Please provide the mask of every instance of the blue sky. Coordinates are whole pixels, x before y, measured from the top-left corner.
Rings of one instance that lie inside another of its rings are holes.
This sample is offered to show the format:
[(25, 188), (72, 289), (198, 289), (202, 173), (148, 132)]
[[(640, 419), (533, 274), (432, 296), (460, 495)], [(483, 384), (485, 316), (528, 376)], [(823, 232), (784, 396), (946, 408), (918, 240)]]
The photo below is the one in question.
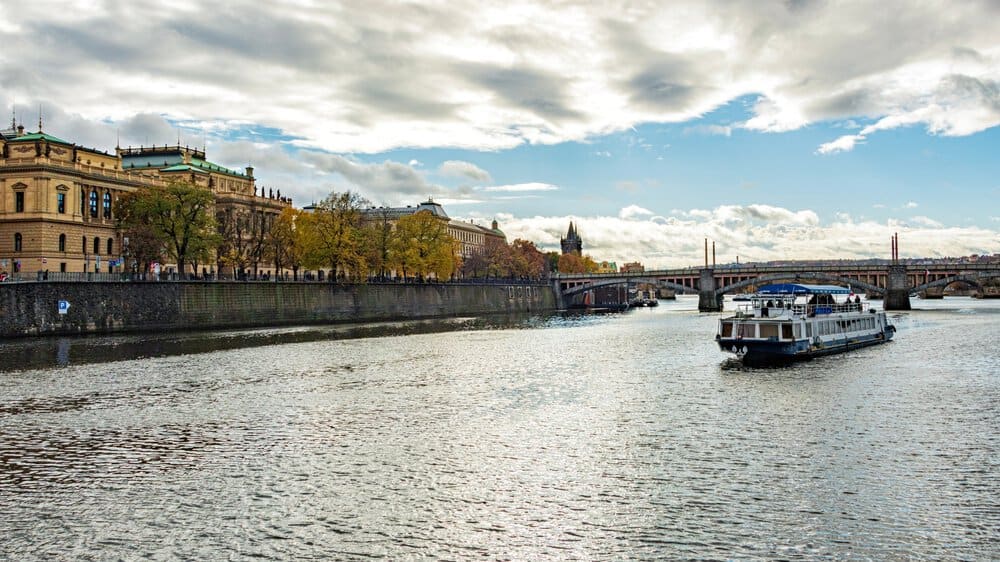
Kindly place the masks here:
[(181, 143), (207, 147), (209, 160), (238, 169), (252, 163), (261, 186), (280, 190), (301, 206), (350, 188), (379, 205), (413, 205), (433, 196), (455, 218), (486, 223), (496, 218), (510, 238), (522, 237), (553, 250), (572, 219), (584, 238), (584, 251), (599, 260), (640, 261), (653, 268), (700, 264), (704, 237), (716, 240), (719, 261), (886, 257), (892, 232), (899, 232), (903, 256), (949, 256), (1000, 252), (1000, 5), (989, 0), (961, 2), (686, 2), (609, 5), (567, 2), (384, 1), (309, 3), (90, 1), (76, 6), (42, 0), (30, 3), (1, 3), (0, 101), (33, 131), (41, 110), (46, 131), (79, 144), (111, 150), (119, 138), (123, 145)]

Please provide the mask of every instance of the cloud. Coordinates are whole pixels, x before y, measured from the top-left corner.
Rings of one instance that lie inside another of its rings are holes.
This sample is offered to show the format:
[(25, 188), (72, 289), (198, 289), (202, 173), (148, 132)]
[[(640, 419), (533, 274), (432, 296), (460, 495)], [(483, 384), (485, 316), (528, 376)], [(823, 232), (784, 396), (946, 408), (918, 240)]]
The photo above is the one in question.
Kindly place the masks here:
[(631, 205), (624, 208), (620, 211), (618, 216), (620, 219), (627, 220), (644, 216), (650, 216), (655, 214), (654, 212), (636, 205)]
[(720, 125), (697, 125), (695, 126), (687, 127), (683, 129), (683, 134), (687, 135), (691, 134), (702, 135), (731, 137), (733, 127)]
[(332, 176), (327, 182), (327, 194), (332, 191), (354, 190), (375, 203), (393, 205), (412, 204), (415, 199), (422, 200), (427, 197), (459, 199), (464, 199), (461, 193), (427, 181), (424, 175), (412, 167), (402, 163), (388, 160), (378, 163), (368, 163), (338, 155), (314, 151), (301, 151), (298, 158), (312, 168), (316, 173)]
[[(585, 140), (645, 123), (687, 122), (744, 96), (756, 96), (749, 120), (729, 126), (764, 132), (790, 131), (821, 121), (871, 123), (853, 135), (830, 140), (816, 149), (823, 155), (852, 150), (881, 130), (920, 125), (931, 135), (971, 135), (1000, 124), (1000, 55), (994, 22), (1000, 18), (1000, 3), (978, 0), (943, 7), (930, 3), (885, 10), (877, 3), (778, 2), (737, 4), (691, 0), (633, 5), (540, 3), (525, 1), (488, 3), (460, 0), (444, 4), (372, 2), (261, 4), (246, 0), (212, 4), (199, 0), (163, 4), (151, 0), (77, 5), (43, 0), (5, 4), (1, 38), (0, 79), (7, 101), (33, 108), (43, 101), (84, 122), (121, 124), (137, 115), (159, 116), (172, 124), (184, 124), (195, 143), (203, 132), (239, 129), (251, 124), (296, 137), (292, 145), (341, 153), (379, 153), (398, 148), (448, 147), (487, 150)], [(727, 134), (727, 126), (710, 126), (701, 133)]]
[(507, 185), (489, 186), (482, 188), (482, 191), (491, 192), (520, 192), (543, 191), (555, 191), (559, 189), (558, 186), (550, 184), (538, 182), (530, 182), (532, 183), (515, 184)]
[(462, 177), (474, 180), (478, 182), (490, 182), (492, 179), (489, 173), (474, 164), (463, 161), (450, 160), (442, 163), (438, 169), (438, 173), (444, 176)]
[(940, 228), (944, 226), (941, 222), (937, 221), (925, 216), (915, 216), (910, 219), (911, 222), (921, 226), (929, 227), (934, 228)]
[(622, 262), (640, 260), (648, 268), (688, 267), (702, 264), (705, 238), (715, 241), (718, 263), (742, 262), (784, 260), (847, 259), (888, 258), (890, 251), (889, 239), (895, 231), (899, 233), (903, 257), (930, 257), (993, 253), (1000, 244), (1000, 233), (976, 227), (948, 227), (926, 217), (916, 217), (907, 224), (861, 220), (844, 215), (825, 223), (819, 221), (815, 212), (807, 209), (793, 210), (763, 205), (748, 205), (689, 210), (669, 217), (642, 214), (646, 219), (624, 210), (619, 216), (540, 216), (519, 218), (511, 215), (497, 215), (508, 239), (523, 238), (535, 241), (544, 251), (557, 251), (571, 219), (583, 237), (583, 252), (599, 260)]
[(903, 207), (907, 209), (911, 209), (916, 208), (920, 205), (919, 204), (913, 201), (908, 201)]

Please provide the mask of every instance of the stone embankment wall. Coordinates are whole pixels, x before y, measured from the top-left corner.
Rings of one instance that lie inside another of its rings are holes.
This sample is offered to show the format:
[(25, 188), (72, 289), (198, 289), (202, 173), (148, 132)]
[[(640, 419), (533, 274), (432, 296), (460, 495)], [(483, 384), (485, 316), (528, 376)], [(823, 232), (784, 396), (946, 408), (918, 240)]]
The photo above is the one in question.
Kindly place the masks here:
[[(15, 336), (276, 326), (281, 325), (376, 321), (480, 314), (537, 312), (557, 309), (552, 287), (545, 285), (405, 284), (342, 285), (325, 283), (206, 283), (192, 282), (136, 283), (49, 283), (0, 283), (0, 336)], [(59, 314), (59, 301), (67, 301), (70, 305), (65, 314)]]

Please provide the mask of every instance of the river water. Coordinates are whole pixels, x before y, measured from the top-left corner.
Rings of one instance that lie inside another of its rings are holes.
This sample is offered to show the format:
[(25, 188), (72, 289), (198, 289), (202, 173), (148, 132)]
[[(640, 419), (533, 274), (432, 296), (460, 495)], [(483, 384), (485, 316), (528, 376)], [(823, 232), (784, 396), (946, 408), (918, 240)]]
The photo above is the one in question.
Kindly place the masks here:
[(718, 315), (696, 313), (697, 298), (685, 297), (658, 307), (611, 315), (564, 315), (158, 335), (17, 340), (0, 343), (0, 560), (364, 560), (564, 560), (705, 559), (732, 560), (988, 560), (1000, 557), (1000, 302), (962, 298), (912, 302), (920, 310), (890, 315), (899, 332), (892, 343), (783, 368), (743, 370), (728, 362), (712, 340)]

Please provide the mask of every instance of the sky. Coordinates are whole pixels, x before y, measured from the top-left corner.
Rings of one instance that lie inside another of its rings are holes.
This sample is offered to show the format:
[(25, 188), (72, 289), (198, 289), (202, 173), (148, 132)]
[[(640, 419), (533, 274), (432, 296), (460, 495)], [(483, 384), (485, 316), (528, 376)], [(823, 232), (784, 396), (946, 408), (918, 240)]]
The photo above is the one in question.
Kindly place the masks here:
[(941, 257), (1000, 252), (1000, 1), (699, 1), (574, 2), (457, 0), (405, 2), (130, 0), (0, 1), (0, 106), (32, 131), (39, 129), (76, 144), (112, 152), (114, 147), (177, 143), (206, 148), (210, 161), (239, 170), (252, 164), (259, 185), (280, 191), (302, 207), (336, 192), (355, 191), (377, 205), (406, 206), (434, 198), (451, 217), (487, 225), (495, 218), (508, 237), (531, 240), (543, 250), (557, 250), (572, 220), (583, 238), (584, 252), (599, 261), (642, 262), (648, 269), (701, 265), (705, 238), (715, 241), (718, 263), (800, 259), (889, 258), (891, 234), (899, 232), (901, 257)]

